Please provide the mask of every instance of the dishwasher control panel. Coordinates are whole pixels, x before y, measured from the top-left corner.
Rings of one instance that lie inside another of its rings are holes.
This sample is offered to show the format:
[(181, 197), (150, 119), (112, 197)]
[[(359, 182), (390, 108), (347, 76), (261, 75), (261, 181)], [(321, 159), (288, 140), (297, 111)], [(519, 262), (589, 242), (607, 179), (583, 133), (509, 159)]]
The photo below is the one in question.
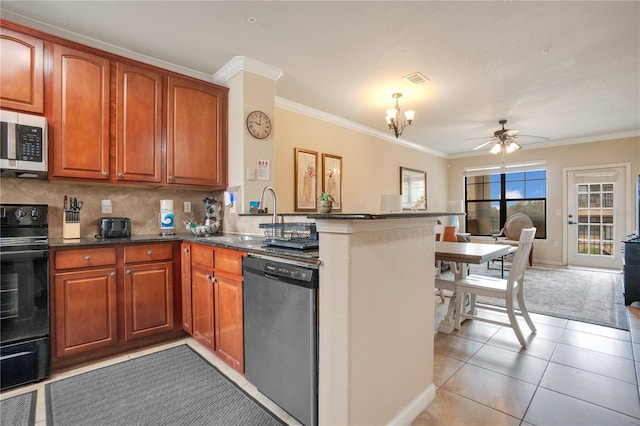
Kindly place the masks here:
[(313, 270), (298, 267), (294, 266), (286, 265), (279, 263), (266, 263), (264, 268), (265, 272), (275, 275), (308, 282), (311, 281), (313, 274)]

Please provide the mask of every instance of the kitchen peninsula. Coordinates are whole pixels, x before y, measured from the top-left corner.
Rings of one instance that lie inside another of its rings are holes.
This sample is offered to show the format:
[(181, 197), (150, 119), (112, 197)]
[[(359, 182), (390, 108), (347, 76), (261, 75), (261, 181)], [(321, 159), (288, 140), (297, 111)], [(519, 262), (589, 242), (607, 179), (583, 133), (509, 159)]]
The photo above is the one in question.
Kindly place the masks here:
[(436, 388), (433, 381), (434, 287), (434, 224), (447, 213), (394, 213), (386, 214), (313, 214), (308, 217), (315, 219), (320, 240), (319, 345), (319, 424), (409, 424), (435, 397)]

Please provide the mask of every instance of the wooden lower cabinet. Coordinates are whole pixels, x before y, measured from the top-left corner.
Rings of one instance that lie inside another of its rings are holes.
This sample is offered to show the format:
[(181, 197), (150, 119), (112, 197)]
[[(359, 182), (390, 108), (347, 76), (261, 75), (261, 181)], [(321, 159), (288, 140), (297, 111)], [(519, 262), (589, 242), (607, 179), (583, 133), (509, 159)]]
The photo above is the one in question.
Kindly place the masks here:
[[(162, 243), (121, 245), (67, 249), (51, 248), (51, 271), (52, 293), (51, 297), (52, 337), (52, 368), (64, 367), (158, 342), (183, 334), (174, 318), (180, 318), (181, 306), (180, 293), (173, 288), (178, 284), (178, 278), (174, 278), (174, 243)], [(175, 248), (176, 256), (178, 251), (176, 242)]]
[(243, 315), (243, 282), (241, 277), (228, 276), (221, 273), (216, 273), (215, 292), (215, 353), (222, 359), (239, 372), (244, 372), (244, 366)]
[[(245, 252), (196, 244), (183, 243), (182, 250), (183, 267), (182, 297), (190, 296), (190, 310), (183, 308), (183, 329), (189, 333), (196, 339), (238, 372), (244, 373), (244, 366), (242, 278), (242, 259), (246, 254)], [(189, 269), (189, 274), (184, 273), (184, 269)]]
[(192, 283), (191, 287), (192, 305), (192, 335), (206, 347), (212, 350), (214, 349), (214, 284), (212, 280), (212, 271), (200, 267), (192, 266), (191, 277)]
[(60, 357), (72, 355), (116, 344), (118, 340), (117, 331), (117, 315), (116, 272), (115, 268), (106, 268), (56, 274), (54, 283), (55, 299), (55, 356)]
[(188, 283), (187, 285), (181, 284), (182, 300), (182, 326), (183, 330), (192, 335), (193, 333), (192, 327), (191, 286), (191, 244), (184, 241), (181, 245), (181, 283)]
[(127, 265), (124, 278), (124, 337), (126, 341), (172, 330), (174, 326), (173, 313), (173, 300), (172, 263), (168, 262), (145, 264)]

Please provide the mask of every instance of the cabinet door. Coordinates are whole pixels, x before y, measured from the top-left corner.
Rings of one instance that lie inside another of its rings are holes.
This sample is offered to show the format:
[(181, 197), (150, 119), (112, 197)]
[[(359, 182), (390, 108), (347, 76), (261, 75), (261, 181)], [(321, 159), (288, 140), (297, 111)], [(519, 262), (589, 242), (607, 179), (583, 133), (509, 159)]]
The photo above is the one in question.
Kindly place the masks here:
[(192, 323), (193, 337), (212, 351), (214, 348), (214, 295), (213, 274), (211, 270), (193, 266), (191, 274), (192, 280)]
[(44, 84), (43, 61), (44, 49), (42, 40), (34, 37), (3, 28), (0, 31), (0, 83), (0, 107), (34, 113), (44, 113)]
[(54, 279), (55, 303), (55, 338), (54, 347), (58, 358), (117, 344), (117, 316), (116, 271), (112, 268), (81, 271), (56, 274)]
[(233, 277), (217, 273), (215, 283), (215, 353), (228, 364), (241, 373), (244, 373), (243, 350), (243, 296), (242, 287), (243, 283), (241, 277)]
[(159, 73), (125, 64), (118, 63), (116, 67), (116, 131), (115, 138), (116, 160), (116, 181), (161, 182), (161, 161), (162, 97), (162, 77)]
[(124, 286), (124, 328), (126, 341), (173, 330), (173, 296), (172, 263), (168, 262), (160, 263), (152, 263), (132, 265), (125, 265)]
[(110, 63), (108, 59), (59, 45), (53, 45), (53, 78), (52, 85), (53, 94), (46, 102), (52, 102), (52, 115), (49, 124), (52, 129), (53, 140), (51, 140), (52, 164), (49, 176), (105, 180), (109, 179), (109, 127), (110, 121), (109, 103)]
[(191, 275), (191, 244), (183, 242), (181, 246), (181, 279), (182, 301), (182, 326), (185, 331), (193, 336), (192, 323), (192, 312)]
[(167, 150), (167, 182), (171, 184), (190, 185), (221, 189), (227, 187), (227, 123), (228, 89), (223, 87), (170, 76), (167, 85), (167, 132), (166, 136)]

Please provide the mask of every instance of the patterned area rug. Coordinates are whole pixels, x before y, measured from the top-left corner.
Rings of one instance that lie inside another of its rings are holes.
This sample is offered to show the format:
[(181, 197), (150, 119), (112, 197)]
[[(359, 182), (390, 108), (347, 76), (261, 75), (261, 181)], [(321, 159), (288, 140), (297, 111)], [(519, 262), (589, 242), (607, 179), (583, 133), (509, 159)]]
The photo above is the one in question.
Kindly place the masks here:
[(37, 391), (27, 393), (8, 398), (0, 401), (0, 425), (13, 426), (31, 426), (35, 424), (36, 401)]
[(47, 425), (53, 425), (223, 425), (283, 425), (282, 421), (229, 380), (186, 344), (173, 348), (50, 383), (46, 385)]
[[(627, 312), (624, 304), (623, 289), (623, 275), (619, 273), (533, 266), (525, 271), (525, 285), (524, 292), (527, 309), (531, 312), (616, 328), (620, 329), (629, 330)], [(486, 263), (481, 265), (471, 265), (470, 273), (496, 277), (500, 277), (499, 263), (493, 264), (489, 270)], [(478, 299), (480, 300), (505, 306), (494, 299)], [(443, 278), (452, 279), (452, 272), (445, 272)], [(505, 279), (509, 272), (505, 271)], [(509, 266), (506, 262), (505, 269)]]

